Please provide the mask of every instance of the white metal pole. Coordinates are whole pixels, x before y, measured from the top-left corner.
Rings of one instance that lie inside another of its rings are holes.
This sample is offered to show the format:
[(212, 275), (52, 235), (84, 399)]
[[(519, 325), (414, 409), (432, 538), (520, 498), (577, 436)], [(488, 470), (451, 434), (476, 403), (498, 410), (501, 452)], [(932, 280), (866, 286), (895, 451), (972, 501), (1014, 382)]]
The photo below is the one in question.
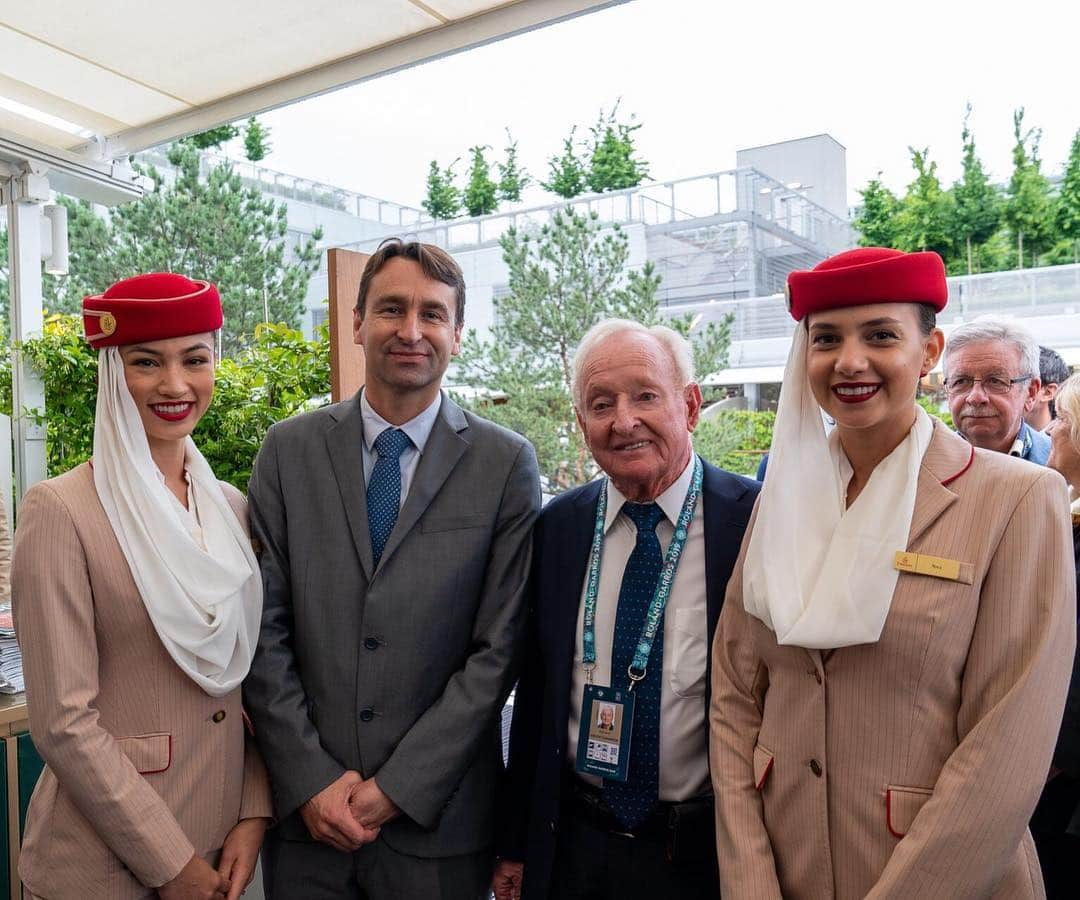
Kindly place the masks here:
[[(41, 199), (48, 194), (47, 181), (40, 176), (28, 174), (5, 180), (3, 188), (3, 199), (7, 209), (9, 242), (10, 328), (12, 345), (12, 392), (14, 448), (15, 495), (17, 504), (28, 488), (47, 477), (44, 416), (45, 412), (44, 385), (42, 379), (18, 348), (21, 342), (41, 334), (43, 327), (41, 267)], [(41, 415), (42, 424), (34, 420), (33, 413)]]

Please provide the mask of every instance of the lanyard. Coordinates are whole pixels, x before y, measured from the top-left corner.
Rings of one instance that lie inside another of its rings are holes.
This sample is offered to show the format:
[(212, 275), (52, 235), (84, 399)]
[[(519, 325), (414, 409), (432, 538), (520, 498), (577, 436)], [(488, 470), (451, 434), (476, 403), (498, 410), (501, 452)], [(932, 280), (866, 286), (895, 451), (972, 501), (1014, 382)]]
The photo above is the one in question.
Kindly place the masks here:
[[(676, 571), (686, 542), (690, 523), (702, 488), (703, 468), (700, 458), (695, 456), (693, 478), (675, 527), (633, 657), (627, 671), (631, 691), (637, 682), (645, 678), (648, 661), (664, 610), (672, 589)], [(605, 530), (608, 488), (606, 482), (598, 500), (593, 539), (591, 549), (584, 604), (583, 647), (582, 661), (590, 684), (596, 663), (595, 616)]]

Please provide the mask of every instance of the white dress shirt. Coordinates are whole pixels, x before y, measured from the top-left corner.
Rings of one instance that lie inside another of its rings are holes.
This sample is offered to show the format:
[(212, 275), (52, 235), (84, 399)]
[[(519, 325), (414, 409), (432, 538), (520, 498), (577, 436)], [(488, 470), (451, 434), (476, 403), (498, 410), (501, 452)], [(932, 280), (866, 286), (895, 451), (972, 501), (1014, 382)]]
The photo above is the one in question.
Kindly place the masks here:
[[(703, 497), (699, 497), (664, 615), (659, 776), (659, 800), (678, 802), (709, 792), (707, 748), (708, 733), (704, 695), (708, 647), (706, 601)], [(611, 660), (618, 601), (624, 569), (636, 543), (637, 527), (621, 510), (627, 499), (609, 481), (604, 543), (595, 617), (596, 663), (592, 682), (611, 687)], [(583, 691), (587, 680), (582, 661), (585, 588), (583, 584), (575, 637), (575, 652), (571, 686), (567, 761), (575, 767)], [(693, 477), (693, 456), (681, 476), (655, 500), (665, 514), (655, 529), (665, 555)], [(616, 686), (627, 686), (626, 672), (616, 674)], [(598, 786), (602, 779), (577, 775)]]
[(362, 391), (360, 400), (363, 426), (363, 443), (362, 454), (364, 483), (366, 487), (378, 456), (373, 445), (378, 436), (387, 428), (400, 428), (410, 439), (411, 445), (403, 451), (399, 459), (401, 475), (401, 490), (399, 507), (405, 503), (419, 461), (438, 415), (442, 400), (441, 392), (429, 407), (407, 422), (396, 426), (382, 418), (368, 403), (366, 392)]

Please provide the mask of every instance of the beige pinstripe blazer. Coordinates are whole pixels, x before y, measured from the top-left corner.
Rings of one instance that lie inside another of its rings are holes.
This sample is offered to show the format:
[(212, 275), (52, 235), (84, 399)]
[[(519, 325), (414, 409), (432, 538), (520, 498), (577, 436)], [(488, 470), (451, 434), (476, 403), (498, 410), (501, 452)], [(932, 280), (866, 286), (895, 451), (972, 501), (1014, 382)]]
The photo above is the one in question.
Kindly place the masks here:
[(710, 757), (716, 799), (718, 856), (723, 895), (738, 900), (856, 898), (1034, 898), (1044, 896), (1039, 866), (1026, 826), (1048, 772), (1068, 685), (1076, 633), (1075, 579), (1066, 488), (1059, 474), (1000, 454), (976, 451), (937, 422), (922, 467), (907, 550), (962, 562), (958, 582), (901, 572), (880, 642), (822, 652), (777, 644), (774, 633), (744, 611), (741, 587), (742, 555), (731, 578), (714, 643)]
[[(268, 782), (253, 741), (245, 740), (239, 689), (220, 699), (207, 695), (173, 663), (157, 636), (95, 490), (88, 463), (29, 490), (19, 510), (12, 579), (16, 625), (24, 661), (30, 722), (34, 742), (47, 764), (31, 800), (18, 872), (29, 891), (48, 900), (154, 897), (152, 889), (174, 878), (195, 852), (213, 861), (229, 830), (242, 818), (271, 815)], [(234, 488), (224, 486), (231, 503), (245, 524), (244, 499)]]

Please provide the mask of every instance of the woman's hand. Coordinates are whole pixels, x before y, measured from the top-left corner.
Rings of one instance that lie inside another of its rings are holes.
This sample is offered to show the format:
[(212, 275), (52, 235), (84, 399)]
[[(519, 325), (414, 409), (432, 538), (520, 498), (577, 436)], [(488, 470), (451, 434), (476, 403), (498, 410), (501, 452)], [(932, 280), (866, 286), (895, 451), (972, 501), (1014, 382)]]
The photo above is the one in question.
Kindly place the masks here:
[(225, 900), (236, 900), (246, 889), (253, 879), (259, 851), (262, 844), (268, 820), (263, 818), (250, 818), (241, 821), (231, 829), (225, 840), (217, 873), (231, 884)]
[(230, 891), (230, 881), (196, 854), (189, 861), (175, 878), (158, 888), (158, 896), (164, 900), (225, 900), (233, 895)]

